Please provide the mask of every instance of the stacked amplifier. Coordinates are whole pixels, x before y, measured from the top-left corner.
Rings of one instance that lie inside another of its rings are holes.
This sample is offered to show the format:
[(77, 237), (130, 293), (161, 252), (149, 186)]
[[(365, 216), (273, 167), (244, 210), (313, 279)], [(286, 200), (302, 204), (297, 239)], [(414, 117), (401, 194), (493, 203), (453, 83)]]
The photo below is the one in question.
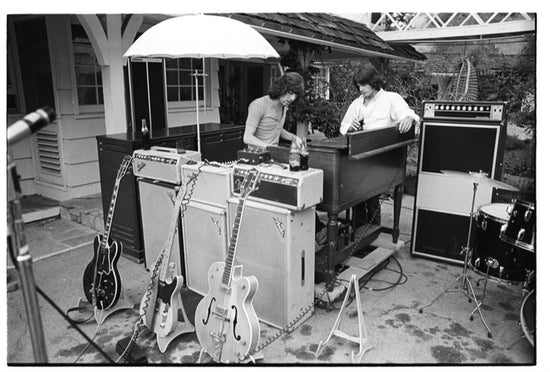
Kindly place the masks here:
[(234, 167), (232, 187), (234, 195), (228, 202), (228, 218), (231, 225), (235, 217), (239, 201), (238, 194), (241, 183), (246, 172), (254, 167), (260, 171), (258, 189), (251, 193), (244, 206), (235, 258), (237, 263), (243, 265), (244, 275), (254, 275), (258, 280), (258, 287), (253, 304), (260, 320), (278, 328), (284, 328), (301, 315), (297, 325), (306, 320), (313, 312), (314, 291), (315, 219), (315, 205), (322, 201), (323, 189), (323, 170), (316, 169), (294, 172), (274, 163), (254, 165), (239, 164)]
[[(136, 150), (133, 155), (133, 171), (138, 183), (140, 209), (145, 256), (145, 267), (150, 270), (168, 238), (169, 230), (177, 191), (181, 184), (181, 165), (187, 163), (200, 161), (202, 155), (198, 152), (189, 150), (184, 153), (178, 153), (175, 148), (153, 147), (149, 150)], [(178, 237), (174, 237), (170, 262), (175, 262), (178, 275), (183, 275), (183, 258), (181, 242), (181, 228), (178, 228)]]
[(208, 291), (207, 275), (209, 267), (215, 262), (225, 261), (228, 246), (238, 204), (241, 182), (248, 171), (254, 167), (260, 171), (258, 189), (249, 196), (244, 206), (235, 254), (235, 265), (243, 265), (243, 275), (257, 277), (258, 289), (252, 303), (260, 321), (282, 329), (307, 309), (308, 316), (313, 312), (314, 261), (315, 205), (322, 200), (323, 171), (314, 169), (291, 173), (286, 166), (264, 163), (253, 165), (229, 165), (198, 162), (194, 164), (181, 164), (182, 185), (190, 194), (190, 200), (183, 215), (184, 246), (186, 282), (188, 288), (204, 296)]
[(199, 162), (195, 164), (183, 164), (181, 170), (183, 187), (187, 190), (190, 200), (183, 213), (182, 222), (184, 234), (183, 238), (184, 246), (186, 281), (187, 287), (195, 292), (204, 296), (208, 291), (208, 268), (215, 262), (225, 261), (228, 242), (227, 201), (231, 195), (231, 179), (233, 168), (220, 164), (210, 165), (203, 162)]
[(479, 185), (474, 198), (474, 183), (457, 173), (482, 172), (492, 179), (500, 179), (501, 175), (504, 144), (506, 136), (506, 102), (477, 102), (425, 101), (423, 106), (415, 204), (413, 218), (413, 229), (411, 254), (456, 263), (463, 262), (462, 248), (468, 244), (470, 214), (473, 204), (474, 214), (481, 205), (491, 203), (493, 188), (487, 185)]

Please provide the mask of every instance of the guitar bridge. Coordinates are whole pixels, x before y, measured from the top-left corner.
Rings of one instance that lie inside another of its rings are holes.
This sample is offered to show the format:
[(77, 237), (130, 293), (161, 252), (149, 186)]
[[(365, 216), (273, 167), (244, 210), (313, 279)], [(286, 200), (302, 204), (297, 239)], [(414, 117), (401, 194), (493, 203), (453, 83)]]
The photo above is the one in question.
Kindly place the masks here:
[(228, 310), (227, 309), (222, 307), (223, 306), (216, 306), (214, 311), (213, 312), (214, 315), (219, 318), (225, 321), (227, 321), (229, 320), (227, 316), (228, 312)]
[(211, 332), (210, 334), (211, 338), (217, 342), (217, 343), (221, 344), (225, 343), (226, 339), (224, 334), (220, 334), (215, 332)]

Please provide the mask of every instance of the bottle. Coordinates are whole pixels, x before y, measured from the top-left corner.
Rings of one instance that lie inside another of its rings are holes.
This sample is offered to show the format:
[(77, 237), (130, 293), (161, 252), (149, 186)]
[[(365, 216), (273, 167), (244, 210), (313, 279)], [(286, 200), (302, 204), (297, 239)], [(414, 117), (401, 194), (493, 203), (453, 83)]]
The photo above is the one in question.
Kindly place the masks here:
[(299, 171), (300, 169), (300, 150), (297, 144), (293, 138), (291, 145), (289, 156), (289, 163), (290, 171)]
[(142, 135), (142, 146), (144, 150), (149, 150), (151, 146), (150, 145), (150, 135), (149, 130), (147, 126), (146, 121), (145, 119), (142, 119), (142, 125), (141, 129)]
[(305, 138), (304, 140), (303, 138), (302, 145), (302, 146), (300, 150), (300, 170), (308, 170), (308, 169), (309, 154)]

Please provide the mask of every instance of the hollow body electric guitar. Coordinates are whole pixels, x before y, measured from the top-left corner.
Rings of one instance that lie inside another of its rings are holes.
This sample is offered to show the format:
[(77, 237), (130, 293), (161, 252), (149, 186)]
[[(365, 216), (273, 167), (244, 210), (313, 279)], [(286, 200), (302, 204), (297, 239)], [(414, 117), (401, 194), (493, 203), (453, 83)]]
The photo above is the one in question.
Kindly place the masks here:
[(236, 248), (245, 200), (255, 189), (258, 181), (259, 171), (252, 168), (245, 177), (240, 187), (240, 196), (227, 255), (225, 261), (212, 264), (208, 272), (208, 291), (205, 297), (198, 304), (195, 314), (195, 325), (197, 337), (201, 345), (215, 361), (225, 363), (236, 363), (246, 358), (256, 347), (259, 341), (260, 333), (259, 321), (252, 305), (253, 298), (257, 290), (258, 282), (254, 276), (242, 276), (242, 266), (234, 266)]
[(117, 267), (117, 263), (122, 251), (122, 243), (110, 240), (110, 234), (113, 216), (119, 187), (121, 179), (125, 175), (132, 160), (132, 156), (125, 156), (117, 174), (105, 226), (104, 233), (96, 236), (94, 240), (94, 251), (93, 258), (86, 267), (84, 272), (83, 281), (84, 292), (87, 299), (93, 306), (95, 310), (107, 310), (115, 305), (120, 298), (121, 290), (121, 279)]

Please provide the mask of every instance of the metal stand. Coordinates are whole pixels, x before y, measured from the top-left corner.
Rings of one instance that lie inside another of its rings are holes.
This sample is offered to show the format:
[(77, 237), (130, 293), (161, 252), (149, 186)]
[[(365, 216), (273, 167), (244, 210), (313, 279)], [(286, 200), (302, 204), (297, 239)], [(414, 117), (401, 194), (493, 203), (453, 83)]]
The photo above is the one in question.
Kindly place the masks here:
[[(198, 87), (198, 76), (200, 76), (205, 77), (209, 75), (205, 73), (199, 74), (197, 70), (194, 70), (196, 71), (192, 74), (190, 75), (194, 77), (195, 87), (195, 98), (196, 114), (196, 118), (197, 140), (197, 150), (200, 154), (201, 150), (200, 128), (199, 111), (199, 106), (198, 102), (199, 100), (198, 96), (199, 92)], [(204, 62), (203, 64), (203, 72), (204, 70)]]
[(14, 257), (17, 250), (16, 262), (13, 263), (18, 267), (21, 287), (27, 318), (29, 325), (30, 336), (33, 349), (34, 358), (37, 363), (48, 363), (41, 318), (39, 310), (39, 306), (32, 268), (32, 260), (23, 230), (24, 223), (22, 215), (20, 200), (21, 191), (18, 180), (15, 164), (8, 153), (7, 181), (8, 211), (8, 225), (11, 254), (12, 252)]
[[(470, 257), (470, 249), (473, 214), (478, 183), (474, 182), (473, 185), (473, 193), (470, 217), (467, 244), (462, 250), (460, 254), (465, 253), (465, 255), (462, 273), (456, 278), (454, 282), (438, 295), (429, 303), (419, 309), (419, 313), (423, 313), (423, 309), (431, 305), (445, 293), (456, 292), (463, 292), (468, 298), (469, 302), (474, 301), (475, 307), (470, 316), (470, 320), (473, 321), (473, 315), (476, 311), (479, 312), (480, 318), (484, 326), (488, 332), (488, 337), (492, 339), (492, 334), (485, 320), (481, 311), (481, 307), (482, 303), (477, 300), (473, 287), (468, 277), (468, 264)], [(460, 288), (452, 289), (456, 283), (461, 282)]]
[[(102, 324), (108, 316), (120, 310), (133, 309), (134, 305), (129, 300), (125, 298), (124, 293), (122, 288), (121, 290), (120, 296), (115, 304), (108, 309), (104, 310), (98, 309), (98, 306), (94, 307), (94, 316), (96, 321), (98, 325)], [(79, 297), (77, 308), (83, 309), (89, 306), (91, 307), (92, 305), (91, 303), (81, 297)]]
[[(352, 363), (356, 364), (360, 362), (365, 352), (373, 348), (373, 346), (368, 346), (368, 342), (360, 297), (360, 293), (357, 276), (353, 274), (350, 279), (348, 289), (336, 320), (327, 338), (319, 343), (315, 356), (318, 358), (322, 350), (326, 345), (332, 336), (337, 336), (359, 344), (359, 351), (356, 353), (352, 351), (351, 354)], [(359, 337), (350, 336), (339, 329), (342, 313), (352, 288), (355, 287), (355, 292), (357, 307), (359, 327)]]

